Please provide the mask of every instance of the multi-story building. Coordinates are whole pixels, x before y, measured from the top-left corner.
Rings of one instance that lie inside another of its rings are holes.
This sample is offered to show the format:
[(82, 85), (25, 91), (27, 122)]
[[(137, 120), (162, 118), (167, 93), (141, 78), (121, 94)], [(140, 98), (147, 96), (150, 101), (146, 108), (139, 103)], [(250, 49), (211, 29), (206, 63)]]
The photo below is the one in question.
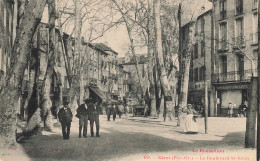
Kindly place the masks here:
[(216, 99), (217, 115), (226, 115), (228, 104), (231, 103), (236, 105), (235, 112), (236, 114), (238, 112), (238, 108), (241, 103), (247, 104), (250, 79), (253, 76), (257, 76), (257, 52), (258, 48), (257, 43), (258, 38), (257, 37), (257, 0), (214, 0), (213, 5), (215, 40), (215, 46), (216, 48), (214, 56), (215, 62), (215, 67), (213, 85), (216, 90)]
[[(137, 69), (136, 70), (136, 62), (135, 58), (128, 53), (124, 59), (124, 61), (121, 61), (120, 64), (125, 72), (125, 76), (124, 85), (127, 90), (128, 93), (127, 96), (129, 98), (134, 102), (138, 103), (138, 98), (144, 98), (145, 93), (147, 89), (149, 80), (148, 79), (147, 67), (148, 63), (148, 57), (147, 57), (144, 55), (136, 55), (137, 62)], [(140, 82), (142, 87), (141, 89), (140, 87)], [(138, 73), (137, 75), (137, 70), (138, 69)]]
[[(183, 31), (183, 39), (187, 38), (188, 31), (192, 26), (194, 31), (192, 36), (194, 37), (192, 42), (193, 44), (193, 49), (191, 57), (190, 68), (189, 81), (188, 102), (195, 105), (196, 110), (201, 111), (205, 103), (205, 81), (207, 81), (208, 86), (211, 87), (211, 75), (212, 71), (211, 60), (212, 62), (211, 56), (213, 48), (212, 43), (213, 39), (212, 38), (213, 31), (212, 24), (212, 10), (208, 10), (202, 14), (197, 17), (196, 21), (190, 25), (190, 23), (182, 27)], [(209, 112), (210, 116), (214, 116), (214, 102), (208, 99), (209, 105)], [(210, 88), (208, 88), (208, 95), (210, 99), (211, 95)], [(185, 48), (188, 46), (184, 45), (183, 47)], [(188, 43), (187, 41), (182, 44)]]
[(84, 49), (86, 57), (86, 61), (84, 73), (84, 85), (86, 89), (86, 90), (90, 90), (90, 97), (92, 97), (91, 95), (96, 95), (100, 97), (105, 101), (107, 96), (106, 97), (107, 93), (109, 96), (109, 92), (108, 83), (109, 83), (108, 79), (109, 73), (108, 62), (108, 58), (109, 54), (101, 48), (94, 45), (90, 43), (85, 43), (84, 41)]
[(118, 53), (116, 52), (106, 45), (102, 43), (95, 43), (92, 45), (99, 49), (107, 53), (108, 55), (106, 58), (105, 65), (106, 63), (107, 81), (107, 86), (108, 90), (107, 97), (109, 98), (118, 99), (118, 98), (120, 94), (118, 88), (118, 80), (117, 67), (118, 69), (117, 63)]

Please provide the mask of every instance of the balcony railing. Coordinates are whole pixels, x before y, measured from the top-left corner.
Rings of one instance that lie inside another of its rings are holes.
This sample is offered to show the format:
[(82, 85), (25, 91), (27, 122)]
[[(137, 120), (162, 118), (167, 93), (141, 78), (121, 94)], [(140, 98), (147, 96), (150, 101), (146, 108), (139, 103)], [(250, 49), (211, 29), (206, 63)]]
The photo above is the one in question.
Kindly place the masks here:
[(205, 84), (204, 81), (201, 81), (197, 82), (189, 82), (189, 89), (192, 90), (201, 90), (205, 88)]
[(251, 33), (250, 36), (251, 40), (253, 44), (258, 43), (258, 33), (257, 32), (255, 33)]
[(237, 82), (242, 81), (250, 81), (251, 77), (252, 77), (252, 73), (254, 73), (254, 77), (256, 75), (257, 71), (258, 70), (246, 70), (242, 72), (238, 71), (236, 71), (224, 73), (220, 73), (214, 74), (214, 76), (213, 81), (216, 82), (234, 82), (239, 81)]
[(243, 36), (237, 36), (239, 37), (235, 37), (233, 38), (234, 46), (233, 45), (234, 48), (241, 47), (245, 46), (245, 37)]
[(224, 40), (220, 40), (219, 43), (219, 50), (227, 50), (228, 49), (227, 40), (223, 39)]
[(220, 10), (220, 18), (221, 20), (226, 18), (226, 10), (222, 10), (221, 12)]

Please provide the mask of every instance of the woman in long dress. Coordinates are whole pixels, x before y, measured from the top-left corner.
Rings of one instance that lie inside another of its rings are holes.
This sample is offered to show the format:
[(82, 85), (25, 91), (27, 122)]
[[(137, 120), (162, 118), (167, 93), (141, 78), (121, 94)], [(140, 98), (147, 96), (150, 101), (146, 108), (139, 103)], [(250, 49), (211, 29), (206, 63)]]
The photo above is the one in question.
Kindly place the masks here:
[(197, 133), (198, 131), (198, 126), (193, 117), (194, 117), (194, 114), (198, 114), (193, 108), (192, 110), (192, 106), (193, 105), (189, 104), (187, 105), (187, 109), (183, 109), (183, 112), (186, 113), (187, 113), (187, 115), (185, 121), (184, 132), (187, 133)]

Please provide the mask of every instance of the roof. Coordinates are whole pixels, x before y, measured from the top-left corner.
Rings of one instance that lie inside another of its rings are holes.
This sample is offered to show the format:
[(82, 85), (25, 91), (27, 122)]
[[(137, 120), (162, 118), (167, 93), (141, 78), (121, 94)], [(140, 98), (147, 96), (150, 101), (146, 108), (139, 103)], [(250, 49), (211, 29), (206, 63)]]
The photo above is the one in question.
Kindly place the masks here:
[(116, 60), (118, 60), (118, 64), (122, 64), (125, 63), (125, 57), (121, 57)]
[(212, 14), (212, 9), (209, 9), (209, 10), (198, 16), (197, 19), (198, 20), (203, 17), (207, 15), (208, 14)]
[[(149, 60), (149, 58), (145, 55), (136, 55), (136, 57), (139, 65), (140, 64), (144, 64), (148, 62)], [(132, 58), (131, 56), (130, 61), (126, 62), (121, 62), (121, 65), (131, 65), (135, 64), (135, 60), (133, 56)]]
[(93, 43), (93, 47), (94, 45), (95, 47), (101, 49), (99, 50), (108, 51), (114, 52), (113, 53), (118, 55), (118, 53), (117, 52), (113, 50), (109, 47), (102, 43)]

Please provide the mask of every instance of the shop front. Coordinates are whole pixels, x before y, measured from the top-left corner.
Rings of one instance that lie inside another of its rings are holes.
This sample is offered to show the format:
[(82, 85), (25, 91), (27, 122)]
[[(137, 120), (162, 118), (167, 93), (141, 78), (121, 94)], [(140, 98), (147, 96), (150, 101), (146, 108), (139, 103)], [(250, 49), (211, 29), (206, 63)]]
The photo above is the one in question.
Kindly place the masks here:
[(250, 83), (249, 82), (246, 82), (242, 83), (235, 83), (219, 84), (215, 84), (217, 96), (217, 115), (220, 116), (227, 116), (228, 110), (228, 106), (230, 102), (233, 106), (233, 114), (235, 117), (238, 113), (239, 115), (239, 106), (243, 103), (247, 104), (248, 98), (248, 93), (250, 85)]

